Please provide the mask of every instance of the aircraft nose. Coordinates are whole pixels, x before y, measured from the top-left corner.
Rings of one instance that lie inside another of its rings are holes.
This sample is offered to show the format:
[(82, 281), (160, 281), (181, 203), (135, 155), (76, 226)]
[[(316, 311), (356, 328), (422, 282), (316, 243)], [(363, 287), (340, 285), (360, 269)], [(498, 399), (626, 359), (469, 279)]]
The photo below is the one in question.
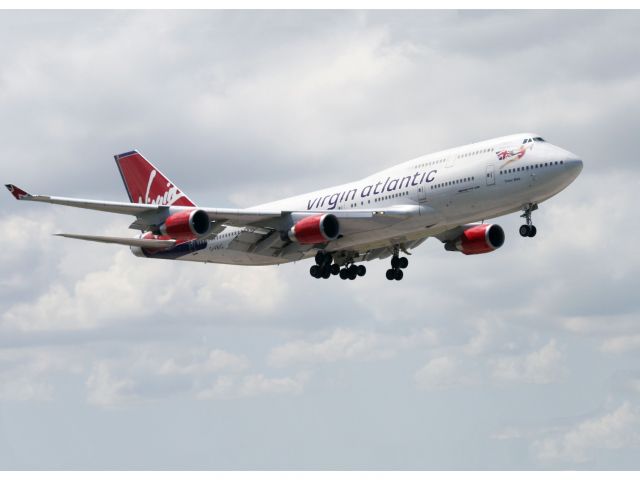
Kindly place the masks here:
[(565, 163), (568, 169), (573, 172), (576, 177), (582, 170), (583, 168), (583, 161), (576, 155), (570, 152), (566, 152), (568, 153), (566, 160), (565, 158)]

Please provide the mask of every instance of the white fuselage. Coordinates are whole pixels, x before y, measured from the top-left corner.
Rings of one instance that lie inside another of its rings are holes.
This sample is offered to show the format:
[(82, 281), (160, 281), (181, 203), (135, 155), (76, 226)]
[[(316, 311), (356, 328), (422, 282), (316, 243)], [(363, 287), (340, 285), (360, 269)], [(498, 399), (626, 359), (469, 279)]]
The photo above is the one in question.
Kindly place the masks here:
[[(297, 211), (352, 211), (408, 205), (421, 205), (421, 214), (387, 228), (381, 228), (361, 234), (346, 235), (330, 243), (326, 250), (332, 251), (345, 250), (364, 245), (375, 247), (403, 241), (415, 241), (437, 234), (454, 226), (488, 219), (518, 211), (528, 204), (538, 204), (558, 193), (570, 184), (582, 170), (582, 162), (576, 155), (544, 141), (535, 135), (526, 133), (497, 138), (423, 156), (379, 172), (357, 181), (261, 205), (255, 208), (270, 210)], [(205, 242), (206, 247), (175, 258), (183, 260), (249, 265), (265, 265), (289, 262), (291, 258), (262, 255), (233, 248), (240, 234), (247, 234), (246, 229), (231, 227)], [(315, 252), (310, 250), (305, 256), (310, 256)]]

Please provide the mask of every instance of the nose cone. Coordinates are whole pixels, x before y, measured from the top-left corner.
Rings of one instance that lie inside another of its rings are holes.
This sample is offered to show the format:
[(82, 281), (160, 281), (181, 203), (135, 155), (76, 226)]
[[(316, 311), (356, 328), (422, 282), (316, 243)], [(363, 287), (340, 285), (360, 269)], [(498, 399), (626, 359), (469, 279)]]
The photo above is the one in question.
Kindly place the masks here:
[(573, 176), (574, 179), (579, 175), (583, 168), (583, 161), (576, 155), (570, 152), (566, 151), (566, 158), (565, 156), (564, 164), (568, 172), (570, 172)]

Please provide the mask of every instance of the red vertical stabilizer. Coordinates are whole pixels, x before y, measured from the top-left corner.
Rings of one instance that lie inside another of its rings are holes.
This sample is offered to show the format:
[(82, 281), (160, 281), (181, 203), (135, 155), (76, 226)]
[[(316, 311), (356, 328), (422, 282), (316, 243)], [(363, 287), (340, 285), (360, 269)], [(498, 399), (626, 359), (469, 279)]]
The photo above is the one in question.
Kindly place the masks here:
[(115, 160), (121, 175), (131, 202), (137, 203), (161, 205), (196, 206), (187, 196), (153, 165), (135, 150), (114, 156)]

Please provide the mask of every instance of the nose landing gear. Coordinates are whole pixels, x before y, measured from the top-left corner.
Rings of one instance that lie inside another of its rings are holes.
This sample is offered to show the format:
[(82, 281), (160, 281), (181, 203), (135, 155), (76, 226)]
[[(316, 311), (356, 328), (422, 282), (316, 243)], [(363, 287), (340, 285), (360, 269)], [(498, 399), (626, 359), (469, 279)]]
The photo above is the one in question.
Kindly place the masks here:
[(533, 237), (536, 235), (537, 231), (536, 227), (533, 225), (531, 217), (532, 212), (538, 209), (538, 204), (527, 204), (524, 209), (524, 213), (520, 216), (525, 218), (526, 224), (520, 226), (519, 232), (522, 237)]

